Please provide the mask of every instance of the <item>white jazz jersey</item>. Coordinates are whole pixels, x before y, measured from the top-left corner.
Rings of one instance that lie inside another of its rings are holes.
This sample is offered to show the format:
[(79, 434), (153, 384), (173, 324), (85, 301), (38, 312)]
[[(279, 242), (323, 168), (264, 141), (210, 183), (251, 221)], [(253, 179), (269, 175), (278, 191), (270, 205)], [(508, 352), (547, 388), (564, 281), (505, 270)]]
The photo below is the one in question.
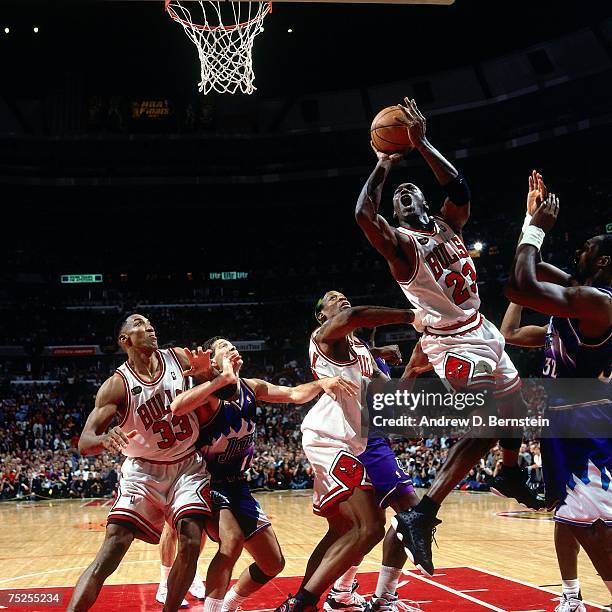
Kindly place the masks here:
[(357, 397), (350, 397), (339, 391), (336, 401), (325, 393), (308, 412), (301, 425), (301, 431), (310, 430), (328, 438), (345, 442), (356, 455), (364, 451), (367, 444), (367, 431), (362, 431), (362, 399), (374, 373), (375, 362), (368, 348), (355, 338), (348, 337), (350, 359), (346, 362), (337, 362), (326, 356), (318, 345), (316, 337), (319, 329), (313, 332), (310, 340), (309, 355), (313, 376), (317, 379), (329, 377), (341, 376), (356, 383), (361, 390)]
[(197, 417), (194, 412), (181, 416), (173, 416), (170, 409), (170, 404), (175, 397), (187, 388), (187, 379), (182, 376), (182, 367), (173, 349), (160, 349), (156, 353), (162, 367), (157, 378), (150, 383), (141, 379), (127, 361), (115, 371), (124, 381), (126, 411), (120, 426), (124, 434), (134, 430), (138, 431), (123, 452), (125, 456), (163, 462), (173, 462), (181, 460), (192, 452), (199, 432), (199, 425)]
[(406, 281), (399, 282), (402, 291), (418, 311), (417, 317), (425, 328), (438, 329), (453, 325), (477, 315), (480, 305), (474, 264), (462, 240), (444, 220), (435, 217), (435, 229), (429, 232), (399, 227), (398, 231), (410, 238), (416, 253), (416, 266), (412, 277)]

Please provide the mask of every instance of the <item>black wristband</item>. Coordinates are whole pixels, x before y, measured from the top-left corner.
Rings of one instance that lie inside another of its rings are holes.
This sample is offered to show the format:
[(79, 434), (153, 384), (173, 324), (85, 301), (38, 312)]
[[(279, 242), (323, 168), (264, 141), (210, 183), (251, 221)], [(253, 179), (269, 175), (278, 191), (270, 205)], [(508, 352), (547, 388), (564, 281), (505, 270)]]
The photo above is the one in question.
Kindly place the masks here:
[(448, 198), (455, 204), (459, 206), (464, 206), (470, 202), (471, 195), (469, 186), (465, 177), (459, 174), (446, 185), (442, 186)]

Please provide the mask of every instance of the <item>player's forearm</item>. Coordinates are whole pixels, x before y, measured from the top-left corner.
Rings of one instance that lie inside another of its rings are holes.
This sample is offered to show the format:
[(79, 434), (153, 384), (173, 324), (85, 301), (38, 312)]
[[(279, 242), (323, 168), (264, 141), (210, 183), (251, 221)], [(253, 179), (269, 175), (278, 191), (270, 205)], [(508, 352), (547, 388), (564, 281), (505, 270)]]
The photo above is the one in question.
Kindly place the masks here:
[(508, 306), (504, 316), (500, 327), (500, 331), (506, 340), (512, 337), (521, 324), (522, 306), (511, 302)]
[(347, 323), (352, 329), (356, 329), (360, 327), (376, 327), (380, 325), (401, 324), (413, 324), (415, 317), (414, 310), (410, 309), (397, 309), (384, 307), (370, 306), (358, 306), (341, 312), (339, 316), (344, 315), (347, 319)]
[(362, 215), (371, 218), (375, 218), (378, 213), (382, 196), (382, 192), (386, 178), (390, 169), (390, 163), (379, 161), (374, 170), (363, 187), (359, 196), (355, 212), (356, 218)]
[(458, 171), (429, 141), (425, 139), (416, 146), (417, 149), (432, 171), (439, 184), (443, 186), (450, 182), (458, 176)]
[(528, 295), (532, 295), (538, 292), (538, 284), (536, 266), (539, 249), (530, 244), (521, 244), (518, 248), (515, 256), (509, 280), (506, 289), (506, 296), (512, 301), (521, 305), (525, 305), (521, 298)]
[(205, 382), (196, 386), (191, 389), (180, 394), (171, 403), (170, 408), (173, 414), (178, 415), (183, 415), (193, 411), (207, 401), (210, 396), (216, 391), (226, 385), (232, 382), (228, 376), (221, 374), (210, 381)]
[(106, 450), (102, 443), (103, 436), (97, 434), (93, 431), (88, 431), (84, 430), (79, 438), (78, 447), (79, 453), (83, 456), (91, 456), (100, 454)]
[(313, 381), (291, 388), (290, 387), (289, 398), (287, 401), (297, 404), (303, 404), (317, 397), (323, 389), (319, 381)]

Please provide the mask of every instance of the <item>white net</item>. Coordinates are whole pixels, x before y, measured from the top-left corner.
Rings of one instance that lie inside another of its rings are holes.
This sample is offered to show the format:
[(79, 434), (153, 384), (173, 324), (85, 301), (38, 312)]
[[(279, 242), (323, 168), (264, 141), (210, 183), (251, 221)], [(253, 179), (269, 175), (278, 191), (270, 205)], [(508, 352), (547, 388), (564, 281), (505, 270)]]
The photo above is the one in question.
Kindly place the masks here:
[(263, 20), (272, 8), (272, 2), (223, 0), (166, 0), (166, 9), (171, 17), (182, 25), (186, 33), (198, 50), (201, 67), (201, 79), (198, 90), (206, 94), (214, 90), (220, 93), (234, 93), (238, 90), (249, 95), (255, 91), (252, 54), (254, 38), (263, 30)]

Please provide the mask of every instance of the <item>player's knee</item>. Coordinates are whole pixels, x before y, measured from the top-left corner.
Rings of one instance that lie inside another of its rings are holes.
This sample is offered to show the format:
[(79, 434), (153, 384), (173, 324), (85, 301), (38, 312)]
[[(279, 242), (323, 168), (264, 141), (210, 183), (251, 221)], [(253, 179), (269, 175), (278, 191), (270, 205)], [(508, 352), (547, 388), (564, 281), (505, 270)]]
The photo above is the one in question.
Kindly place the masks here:
[(182, 519), (177, 526), (178, 538), (178, 554), (184, 556), (199, 556), (202, 530), (196, 522), (189, 519)]
[(375, 520), (365, 520), (356, 525), (356, 536), (360, 544), (365, 548), (369, 549), (375, 545), (383, 539), (385, 535), (385, 526), (381, 521)]
[(262, 585), (267, 583), (279, 574), (285, 568), (285, 560), (282, 554), (277, 557), (275, 556), (268, 558), (260, 564), (254, 563), (249, 566), (249, 573), (252, 580), (257, 583)]
[(131, 544), (134, 538), (134, 533), (126, 527), (116, 524), (110, 524), (107, 528), (105, 544), (104, 546), (109, 556), (112, 556), (125, 553)]
[(233, 559), (237, 559), (239, 558), (244, 546), (244, 535), (240, 532), (233, 532), (228, 534), (224, 534), (221, 540), (220, 547), (220, 552), (225, 556)]

